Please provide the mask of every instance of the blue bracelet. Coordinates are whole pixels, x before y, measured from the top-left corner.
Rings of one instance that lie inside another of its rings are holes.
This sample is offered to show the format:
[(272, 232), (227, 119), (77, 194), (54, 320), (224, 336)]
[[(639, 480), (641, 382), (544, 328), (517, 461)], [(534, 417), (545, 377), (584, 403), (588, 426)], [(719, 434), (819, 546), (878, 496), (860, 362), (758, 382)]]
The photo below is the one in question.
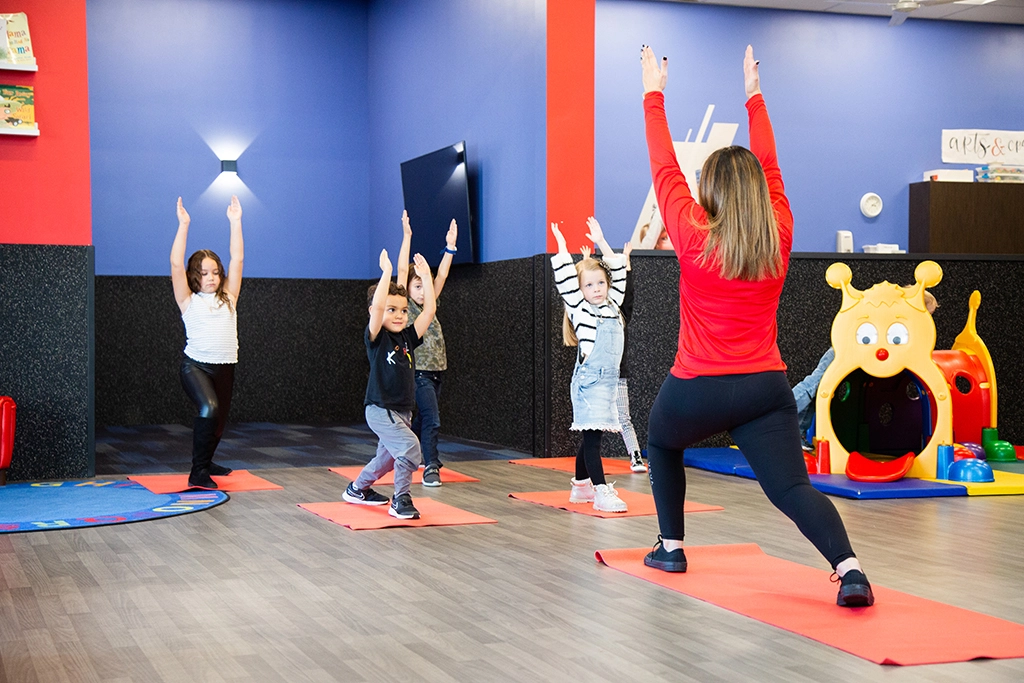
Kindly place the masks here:
[(457, 252), (457, 248), (450, 248), (446, 246), (440, 253), (443, 254), (447, 253), (450, 254), (456, 254)]

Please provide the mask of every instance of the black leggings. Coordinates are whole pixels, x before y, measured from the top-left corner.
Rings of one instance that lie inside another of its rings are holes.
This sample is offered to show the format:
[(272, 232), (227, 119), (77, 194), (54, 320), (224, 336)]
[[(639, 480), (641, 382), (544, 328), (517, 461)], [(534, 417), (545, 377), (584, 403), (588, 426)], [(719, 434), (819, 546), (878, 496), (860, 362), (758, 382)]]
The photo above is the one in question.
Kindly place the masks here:
[(182, 363), (180, 371), (181, 382), (186, 393), (199, 411), (198, 418), (216, 419), (215, 439), (219, 441), (223, 433), (230, 407), (233, 389), (235, 364), (214, 364), (198, 362), (186, 356)]
[(583, 430), (581, 443), (576, 460), (576, 480), (580, 481), (589, 478), (593, 485), (606, 484), (600, 453), (600, 449), (603, 432), (599, 430)]
[(831, 500), (811, 486), (802, 453), (795, 401), (784, 372), (763, 372), (751, 374), (701, 377), (685, 380), (669, 375), (662, 386), (650, 413), (648, 440), (649, 475), (663, 538), (682, 541), (684, 534), (683, 509), (686, 482), (682, 451), (694, 443), (726, 430), (745, 456), (769, 500), (791, 519), (833, 567), (854, 555), (843, 523)]

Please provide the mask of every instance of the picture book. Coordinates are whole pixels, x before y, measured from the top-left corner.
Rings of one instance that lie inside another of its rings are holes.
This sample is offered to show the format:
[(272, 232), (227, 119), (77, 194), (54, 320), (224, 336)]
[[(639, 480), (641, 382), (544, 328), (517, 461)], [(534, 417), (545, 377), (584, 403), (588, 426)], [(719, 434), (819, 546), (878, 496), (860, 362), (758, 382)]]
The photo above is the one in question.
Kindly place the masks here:
[(35, 65), (36, 61), (32, 51), (31, 40), (28, 25), (27, 14), (23, 13), (0, 13), (0, 62), (6, 62), (16, 64)]

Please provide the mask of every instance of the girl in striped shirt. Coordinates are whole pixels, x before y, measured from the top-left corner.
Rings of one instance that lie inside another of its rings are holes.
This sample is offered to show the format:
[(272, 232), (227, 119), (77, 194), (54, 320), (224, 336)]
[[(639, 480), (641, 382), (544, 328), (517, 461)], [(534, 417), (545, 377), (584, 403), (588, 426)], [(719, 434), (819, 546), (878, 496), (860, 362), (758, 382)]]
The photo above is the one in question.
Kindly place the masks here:
[(620, 308), (625, 294), (625, 256), (614, 253), (606, 241), (598, 221), (592, 217), (587, 220), (590, 231), (586, 237), (596, 243), (604, 259), (585, 258), (574, 266), (563, 236), (555, 222), (550, 225), (560, 251), (551, 258), (556, 287), (564, 302), (563, 339), (565, 345), (578, 347), (570, 389), (573, 408), (572, 430), (582, 432), (583, 439), (576, 460), (576, 475), (571, 481), (570, 503), (592, 502), (596, 510), (610, 512), (627, 512), (627, 506), (618, 496), (613, 485), (606, 482), (600, 455), (601, 438), (604, 431), (621, 432), (616, 402), (624, 329)]

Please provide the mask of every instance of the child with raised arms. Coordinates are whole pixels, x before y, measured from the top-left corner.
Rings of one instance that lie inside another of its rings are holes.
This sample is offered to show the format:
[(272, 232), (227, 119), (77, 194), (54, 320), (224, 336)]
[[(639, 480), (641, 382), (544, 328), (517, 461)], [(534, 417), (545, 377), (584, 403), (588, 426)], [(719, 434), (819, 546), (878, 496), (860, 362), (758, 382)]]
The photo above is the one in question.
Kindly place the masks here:
[[(413, 431), (420, 440), (423, 457), (424, 470), (422, 481), (424, 487), (441, 487), (440, 469), (443, 465), (440, 460), (437, 445), (440, 423), (439, 402), (443, 377), (447, 367), (446, 346), (440, 322), (436, 315), (424, 336), (422, 346), (417, 350), (415, 375), (417, 411), (412, 424)], [(412, 231), (407, 212), (403, 212), (403, 240), (398, 258), (396, 283), (408, 287), (410, 318), (414, 323), (422, 313), (425, 302), (425, 291), (423, 281), (419, 274), (414, 272), (409, 276), (409, 255)], [(447, 232), (444, 253), (432, 282), (436, 303), (439, 299), (448, 276), (453, 257), (457, 250), (458, 223), (453, 219)]]
[(570, 386), (573, 414), (572, 430), (582, 432), (582, 442), (576, 458), (576, 476), (571, 480), (570, 503), (592, 502), (595, 510), (610, 512), (627, 512), (627, 505), (619, 497), (612, 484), (606, 483), (600, 453), (601, 439), (604, 431), (621, 431), (616, 403), (620, 365), (623, 348), (623, 322), (620, 310), (625, 293), (625, 256), (614, 253), (605, 239), (598, 221), (591, 216), (587, 221), (590, 231), (586, 237), (596, 243), (604, 259), (585, 258), (575, 265), (556, 222), (550, 225), (560, 251), (551, 257), (556, 287), (564, 303), (563, 338), (565, 346), (577, 346), (576, 361)]
[(389, 500), (370, 487), (388, 471), (394, 471), (394, 493), (389, 510), (391, 516), (402, 519), (418, 519), (420, 514), (413, 504), (410, 492), (413, 473), (418, 469), (422, 458), (419, 440), (412, 430), (412, 413), (415, 408), (414, 350), (419, 346), (435, 314), (435, 299), (427, 263), (419, 253), (415, 257), (415, 270), (423, 281), (424, 295), (423, 311), (413, 325), (408, 325), (408, 300), (405, 288), (391, 281), (392, 267), (386, 250), (382, 250), (379, 259), (381, 278), (368, 289), (369, 320), (364, 336), (370, 368), (364, 403), (366, 422), (379, 438), (376, 454), (344, 492), (342, 498), (349, 503), (367, 505), (385, 505)]

